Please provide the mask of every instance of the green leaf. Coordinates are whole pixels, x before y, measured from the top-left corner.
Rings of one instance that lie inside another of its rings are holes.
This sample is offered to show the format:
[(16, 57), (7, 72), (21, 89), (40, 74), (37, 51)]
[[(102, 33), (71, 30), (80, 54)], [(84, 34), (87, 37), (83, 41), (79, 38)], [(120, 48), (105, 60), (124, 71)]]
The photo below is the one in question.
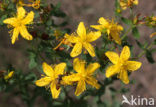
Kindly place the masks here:
[(136, 41), (137, 45), (142, 49), (144, 49), (144, 45), (142, 44), (137, 40)]
[(7, 18), (7, 15), (3, 15), (2, 17), (1, 15), (0, 21), (0, 25), (3, 25), (3, 23), (4, 25), (3, 20)]
[(156, 38), (154, 41), (154, 45), (156, 45)]
[(155, 63), (154, 59), (152, 55), (152, 52), (150, 50), (146, 50), (146, 57), (149, 63), (153, 63), (151, 64)]
[(121, 18), (122, 22), (123, 22), (128, 25), (132, 25), (132, 21), (126, 18), (122, 17)]
[(29, 63), (29, 68), (32, 69), (36, 67), (37, 65), (37, 64), (34, 58), (31, 58), (31, 59)]
[(140, 36), (140, 34), (137, 28), (138, 27), (134, 27), (132, 30), (133, 37), (134, 36), (137, 40)]

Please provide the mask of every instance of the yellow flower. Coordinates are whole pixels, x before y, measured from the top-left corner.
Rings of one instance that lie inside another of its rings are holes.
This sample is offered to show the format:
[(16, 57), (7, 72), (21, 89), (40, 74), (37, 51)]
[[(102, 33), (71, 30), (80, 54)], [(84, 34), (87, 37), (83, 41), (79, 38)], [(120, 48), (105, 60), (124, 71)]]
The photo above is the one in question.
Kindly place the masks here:
[(105, 53), (105, 54), (113, 64), (113, 65), (107, 68), (106, 73), (106, 77), (108, 78), (116, 74), (117, 74), (117, 77), (122, 80), (125, 84), (128, 84), (129, 82), (127, 71), (130, 71), (131, 72), (136, 70), (140, 68), (141, 67), (141, 63), (136, 61), (129, 61), (130, 55), (130, 50), (128, 46), (124, 46), (124, 47), (120, 55), (120, 58), (119, 55), (117, 53), (109, 51)]
[(90, 85), (91, 85), (97, 89), (101, 88), (100, 87), (100, 86), (97, 82), (97, 81), (93, 76), (93, 72), (94, 74), (95, 70), (99, 68), (101, 66), (97, 63), (93, 63), (89, 64), (87, 68), (85, 68), (85, 66), (86, 62), (82, 60), (79, 60), (79, 58), (75, 58), (77, 59), (74, 59), (73, 65), (74, 69), (77, 73), (72, 73), (71, 75), (67, 76), (66, 76), (62, 78), (65, 83), (66, 81), (66, 84), (70, 84), (70, 86), (72, 82), (77, 82), (77, 86), (76, 88), (75, 95), (78, 96), (84, 91), (86, 90), (86, 83)]
[(55, 66), (54, 69), (49, 65), (47, 63), (43, 63), (42, 68), (43, 66), (43, 70), (46, 75), (47, 76), (45, 76), (39, 80), (36, 81), (36, 85), (41, 87), (45, 86), (49, 86), (53, 97), (54, 99), (58, 98), (59, 94), (60, 94), (61, 88), (56, 86), (60, 85), (59, 81), (59, 77), (62, 75), (63, 75), (65, 67), (66, 67), (66, 64), (65, 63), (61, 63)]
[(112, 20), (112, 21), (104, 19), (103, 17), (99, 18), (98, 24), (99, 23), (101, 25), (91, 25), (91, 27), (96, 29), (100, 31), (105, 33), (105, 31), (108, 35), (108, 38), (111, 39), (113, 39), (116, 43), (121, 44), (121, 40), (119, 35), (120, 33), (123, 29), (124, 28), (120, 25), (119, 25)]
[(11, 78), (13, 76), (14, 72), (15, 71), (12, 71), (10, 72), (6, 75), (4, 77), (5, 80), (7, 80)]
[(92, 42), (98, 39), (101, 35), (101, 33), (99, 32), (92, 32), (92, 31), (87, 33), (86, 30), (86, 29), (83, 22), (80, 22), (80, 23), (77, 30), (77, 34), (75, 33), (71, 34), (71, 36), (67, 34), (66, 33), (65, 37), (67, 40), (68, 41), (75, 44), (75, 46), (73, 48), (72, 52), (69, 54), (73, 57), (75, 57), (81, 54), (83, 48), (85, 48), (93, 58), (95, 56), (95, 52), (93, 46), (89, 43)]
[(27, 31), (27, 29), (26, 25), (28, 24), (32, 24), (31, 23), (33, 20), (34, 16), (34, 12), (32, 11), (25, 16), (26, 12), (24, 8), (22, 7), (18, 7), (17, 10), (17, 17), (15, 17), (9, 18), (4, 20), (3, 23), (11, 25), (14, 29), (13, 30), (13, 34), (11, 38), (12, 40), (12, 44), (14, 44), (17, 39), (18, 41), (18, 35), (21, 34), (21, 35), (24, 39), (31, 40), (33, 39), (32, 35), (28, 33), (30, 32)]
[(120, 5), (123, 10), (125, 10), (129, 7), (132, 7), (134, 5), (138, 5), (138, 0), (120, 0)]

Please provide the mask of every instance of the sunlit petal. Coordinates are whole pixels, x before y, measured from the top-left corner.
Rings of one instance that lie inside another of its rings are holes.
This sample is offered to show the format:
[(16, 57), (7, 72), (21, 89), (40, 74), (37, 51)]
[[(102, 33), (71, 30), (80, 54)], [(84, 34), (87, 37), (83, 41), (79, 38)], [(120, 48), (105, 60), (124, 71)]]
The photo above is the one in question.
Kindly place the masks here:
[(72, 50), (71, 54), (70, 52), (71, 57), (75, 57), (81, 54), (82, 50), (82, 44), (80, 43), (76, 43), (73, 49)]
[(96, 40), (101, 37), (101, 32), (99, 31), (97, 32), (91, 32), (88, 34), (87, 35), (87, 40), (88, 42), (92, 42)]
[(50, 91), (51, 89), (52, 96), (54, 99), (58, 98), (59, 94), (60, 94), (61, 88), (57, 89), (56, 85), (56, 81), (53, 81), (50, 86)]
[(80, 80), (82, 81), (79, 81), (76, 88), (75, 95), (78, 96), (83, 92), (86, 90), (86, 84), (84, 80)]
[(77, 34), (83, 39), (87, 38), (86, 37), (86, 29), (83, 22), (80, 22), (79, 26), (78, 24)]
[(51, 78), (49, 77), (45, 77), (43, 78), (42, 78), (36, 81), (35, 83), (36, 85), (41, 87), (44, 86), (49, 85), (51, 81)]
[(94, 48), (90, 43), (84, 43), (83, 45), (84, 47), (89, 53), (92, 57), (95, 57), (95, 53)]
[(120, 70), (118, 66), (116, 65), (111, 65), (113, 66), (109, 66), (106, 70), (106, 77), (108, 78), (118, 73), (119, 73)]
[(14, 28), (12, 37), (11, 38), (12, 44), (16, 43), (15, 42), (18, 38), (19, 33), (19, 29), (18, 28)]
[(124, 46), (124, 47), (120, 55), (120, 60), (126, 61), (127, 60), (130, 58), (130, 50), (128, 46)]
[(34, 38), (32, 36), (28, 31), (26, 27), (27, 26), (21, 26), (20, 29), (20, 33), (22, 37), (28, 40), (32, 40)]
[(100, 66), (100, 64), (98, 63), (92, 63), (88, 65), (86, 71), (88, 75), (90, 75), (94, 73)]
[(22, 20), (23, 24), (29, 24), (33, 21), (34, 17), (34, 12), (32, 11), (30, 12), (29, 12), (27, 16)]
[(45, 62), (42, 64), (43, 72), (48, 76), (53, 77), (54, 75), (54, 71), (52, 67), (46, 63)]
[(26, 12), (24, 8), (22, 7), (18, 7), (17, 10), (17, 18), (22, 19), (25, 17)]
[(105, 54), (113, 64), (117, 64), (117, 63), (119, 59), (119, 55), (117, 53), (109, 51), (108, 50)]
[(128, 61), (124, 64), (126, 65), (126, 69), (130, 71), (134, 71), (140, 68), (142, 64), (140, 62), (134, 61)]
[(73, 66), (75, 71), (81, 73), (79, 72), (84, 72), (85, 70), (85, 61), (83, 60), (78, 59), (80, 58), (75, 58), (73, 62)]

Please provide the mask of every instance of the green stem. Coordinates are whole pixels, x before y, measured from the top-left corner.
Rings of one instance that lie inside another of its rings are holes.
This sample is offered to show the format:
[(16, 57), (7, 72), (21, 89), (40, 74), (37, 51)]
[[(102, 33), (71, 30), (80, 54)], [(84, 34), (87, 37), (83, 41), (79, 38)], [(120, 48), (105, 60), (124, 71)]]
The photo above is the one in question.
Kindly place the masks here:
[[(146, 50), (142, 50), (144, 51), (140, 53), (137, 58), (141, 58), (146, 52)], [(145, 49), (151, 49), (153, 45), (153, 43), (152, 43)]]
[(129, 28), (128, 29), (125, 33), (121, 38), (121, 40), (123, 40), (131, 30), (132, 28), (132, 26)]

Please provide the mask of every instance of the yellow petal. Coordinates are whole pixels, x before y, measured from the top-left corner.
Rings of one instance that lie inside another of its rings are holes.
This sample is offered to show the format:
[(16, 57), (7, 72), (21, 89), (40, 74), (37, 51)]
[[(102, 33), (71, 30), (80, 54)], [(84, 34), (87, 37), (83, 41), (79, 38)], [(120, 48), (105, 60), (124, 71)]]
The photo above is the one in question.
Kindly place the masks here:
[(5, 19), (3, 22), (3, 23), (8, 24), (9, 24), (15, 27), (15, 23), (17, 22), (16, 18), (7, 18), (9, 19)]
[(117, 64), (117, 63), (119, 59), (119, 55), (117, 53), (109, 51), (108, 50), (105, 54), (113, 64)]
[(53, 81), (51, 84), (50, 88), (52, 95), (52, 96), (54, 99), (58, 98), (58, 97), (60, 93), (61, 89), (60, 87), (57, 91), (56, 82), (57, 81)]
[(82, 78), (78, 75), (76, 74), (72, 74), (68, 76), (64, 76), (62, 79), (61, 84), (66, 85), (72, 85), (72, 83), (80, 80)]
[(26, 12), (24, 8), (22, 7), (18, 7), (17, 10), (17, 18), (22, 19), (25, 17)]
[(86, 90), (86, 85), (84, 80), (80, 80), (82, 81), (79, 81), (76, 88), (75, 95), (78, 96), (83, 92)]
[(70, 52), (71, 57), (75, 57), (79, 55), (80, 53), (81, 55), (82, 49), (82, 44), (80, 43), (76, 43), (73, 49), (72, 50), (71, 54)]
[(14, 73), (14, 71), (12, 71), (7, 74), (9, 75), (5, 75), (4, 78), (6, 80), (10, 79), (13, 75)]
[(119, 74), (118, 77), (121, 81), (122, 80), (123, 83), (128, 84), (129, 82), (127, 71), (122, 69)]
[(130, 50), (128, 46), (124, 46), (124, 47), (120, 55), (120, 59), (124, 61), (128, 60), (130, 57)]
[(99, 85), (97, 80), (93, 77), (87, 77), (86, 82), (90, 85), (91, 85), (97, 89), (101, 88), (100, 87), (100, 85)]
[(119, 67), (116, 65), (111, 65), (113, 66), (109, 66), (106, 70), (106, 77), (108, 78), (118, 73), (119, 71)]
[(45, 62), (42, 64), (43, 72), (48, 76), (53, 77), (54, 75), (54, 71), (52, 67), (46, 63)]
[(94, 73), (100, 66), (100, 64), (98, 63), (93, 63), (89, 64), (86, 70), (88, 75), (92, 75), (92, 73)]
[(138, 0), (134, 0), (133, 3), (136, 5), (138, 5)]
[(107, 34), (110, 35), (110, 29), (107, 29)]
[(101, 32), (99, 31), (97, 32), (91, 32), (88, 34), (87, 35), (87, 40), (88, 42), (92, 42), (96, 40), (100, 37), (101, 37)]
[(134, 71), (140, 68), (142, 64), (140, 62), (134, 61), (127, 61), (125, 65), (126, 65), (126, 69), (132, 71)]
[(38, 86), (43, 87), (41, 86), (45, 86), (49, 84), (50, 84), (51, 80), (51, 78), (49, 77), (45, 77), (43, 78), (42, 78), (36, 81), (35, 84)]
[(28, 32), (26, 26), (21, 26), (20, 29), (20, 33), (23, 38), (28, 40), (32, 40), (33, 39), (32, 35)]
[(126, 5), (125, 1), (120, 1), (120, 5), (123, 10), (126, 10), (127, 8), (127, 3)]
[(101, 25), (91, 25), (92, 28), (102, 31), (100, 30), (103, 30), (103, 26)]
[(73, 62), (73, 67), (75, 71), (81, 73), (79, 72), (84, 72), (85, 70), (85, 61), (78, 59), (80, 58), (75, 58)]
[(71, 35), (65, 34), (65, 38), (71, 43), (75, 43), (79, 42), (78, 39), (79, 38), (73, 35), (69, 36)]
[(34, 17), (34, 12), (32, 11), (30, 12), (29, 12), (27, 16), (22, 20), (23, 24), (29, 24), (33, 21)]
[(117, 25), (117, 30), (119, 31), (123, 31), (123, 27), (121, 25)]
[(95, 52), (93, 46), (89, 43), (84, 43), (83, 45), (84, 47), (89, 53), (92, 57), (95, 57)]
[(118, 32), (111, 32), (111, 35), (113, 39), (117, 44), (121, 45), (121, 40)]
[(86, 37), (86, 29), (83, 22), (79, 22), (81, 23), (78, 25), (77, 34), (82, 38), (80, 39), (85, 39)]
[(56, 77), (57, 76), (63, 74), (66, 66), (66, 63), (61, 63), (57, 65), (56, 65), (54, 69)]
[(98, 23), (102, 25), (108, 25), (109, 23), (107, 20), (102, 17), (100, 18), (99, 19)]
[(19, 33), (19, 29), (18, 28), (14, 28), (12, 37), (11, 38), (12, 44), (16, 43), (15, 42), (18, 38)]

